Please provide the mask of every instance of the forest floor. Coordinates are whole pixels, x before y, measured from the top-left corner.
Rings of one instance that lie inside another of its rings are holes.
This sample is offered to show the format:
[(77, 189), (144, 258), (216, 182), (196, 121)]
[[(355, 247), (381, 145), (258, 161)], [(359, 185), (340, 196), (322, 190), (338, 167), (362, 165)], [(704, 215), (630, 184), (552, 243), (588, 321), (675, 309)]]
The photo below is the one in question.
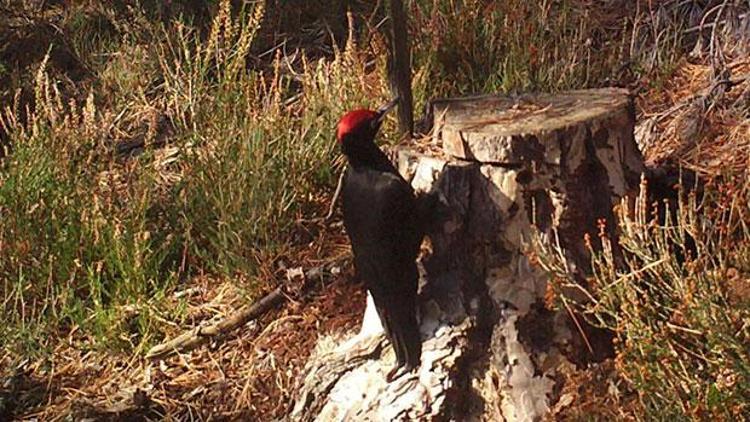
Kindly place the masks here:
[[(234, 20), (227, 1), (216, 7), (193, 9), (189, 0), (153, 15), (137, 12), (136, 2), (123, 1), (111, 10), (88, 2), (65, 11), (65, 2), (24, 2), (24, 8), (6, 0), (0, 1), (0, 145), (11, 147), (0, 155), (0, 262), (4, 323), (0, 333), (0, 419), (47, 420), (268, 420), (285, 416), (307, 358), (321, 338), (346, 335), (359, 327), (366, 298), (351, 266), (349, 246), (338, 213), (324, 220), (342, 163), (331, 137), (337, 117), (348, 107), (376, 104), (388, 97), (382, 39), (377, 33), (384, 11), (366, 2), (351, 2), (351, 15), (332, 6), (324, 18), (304, 8), (286, 18), (259, 9)], [(635, 94), (637, 110), (636, 138), (650, 167), (681, 167), (709, 180), (745, 182), (750, 171), (750, 43), (724, 26), (718, 36), (707, 27), (699, 47), (674, 34), (695, 34), (696, 18), (714, 22), (720, 2), (708, 2), (696, 11), (678, 10), (678, 2), (654, 2), (654, 9), (612, 12), (571, 0), (553, 10), (511, 3), (501, 6), (476, 0), (455, 11), (456, 2), (408, 2), (413, 34), (416, 111), (430, 98), (482, 92), (550, 91), (608, 85), (625, 86)], [(643, 398), (651, 387), (633, 382), (631, 370), (621, 365), (625, 350), (615, 358), (586, 368), (572, 369), (551, 419), (598, 416), (631, 419), (655, 415)], [(289, 295), (281, 306), (190, 351), (163, 359), (147, 359), (148, 349), (197, 326), (226, 318), (278, 287), (300, 282), (287, 276), (331, 264), (333, 273), (304, 297)], [(748, 355), (740, 353), (713, 356), (731, 368), (731, 355), (743, 370), (720, 375), (730, 381), (716, 391), (701, 390), (700, 383), (721, 377), (699, 373), (676, 406), (686, 417), (706, 417), (722, 407), (712, 399), (750, 379)], [(726, 278), (734, 309), (732, 337), (750, 339), (750, 249)], [(739, 397), (730, 414), (750, 414), (750, 397)], [(192, 9), (192, 23), (205, 22), (205, 34), (192, 34), (184, 20)], [(395, 144), (394, 123), (387, 122), (385, 142)], [(285, 40), (279, 30), (297, 25), (297, 31)]]

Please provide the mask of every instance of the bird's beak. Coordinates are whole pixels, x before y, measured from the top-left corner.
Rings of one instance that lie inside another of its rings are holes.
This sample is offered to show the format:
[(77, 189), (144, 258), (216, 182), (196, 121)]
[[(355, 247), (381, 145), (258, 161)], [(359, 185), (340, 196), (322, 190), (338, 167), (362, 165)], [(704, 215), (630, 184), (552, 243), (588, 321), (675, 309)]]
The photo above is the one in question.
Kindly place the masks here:
[(400, 98), (397, 96), (389, 102), (385, 104), (378, 108), (377, 112), (378, 116), (376, 120), (378, 124), (382, 122), (388, 112), (394, 108), (397, 104)]

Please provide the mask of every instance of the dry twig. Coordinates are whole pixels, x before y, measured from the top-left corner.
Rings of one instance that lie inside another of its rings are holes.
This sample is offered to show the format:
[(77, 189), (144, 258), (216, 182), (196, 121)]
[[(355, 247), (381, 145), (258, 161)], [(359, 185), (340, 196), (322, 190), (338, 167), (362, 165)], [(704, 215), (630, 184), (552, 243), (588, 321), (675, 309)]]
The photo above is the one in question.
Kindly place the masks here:
[(214, 339), (226, 334), (252, 320), (257, 319), (287, 300), (291, 297), (303, 297), (323, 284), (314, 281), (321, 280), (332, 273), (334, 268), (340, 265), (340, 261), (332, 261), (303, 273), (303, 282), (297, 291), (288, 294), (282, 287), (278, 287), (255, 302), (242, 307), (234, 313), (212, 325), (192, 329), (166, 342), (156, 346), (149, 350), (145, 357), (152, 359), (161, 359), (176, 353), (191, 350), (209, 340)]

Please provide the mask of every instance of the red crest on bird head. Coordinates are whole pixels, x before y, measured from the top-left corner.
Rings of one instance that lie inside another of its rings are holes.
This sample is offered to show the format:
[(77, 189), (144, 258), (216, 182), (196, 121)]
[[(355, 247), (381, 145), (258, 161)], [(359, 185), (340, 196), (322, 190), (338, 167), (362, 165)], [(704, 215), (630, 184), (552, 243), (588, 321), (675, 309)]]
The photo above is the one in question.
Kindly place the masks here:
[(377, 111), (366, 109), (359, 109), (348, 112), (341, 118), (338, 124), (336, 137), (338, 142), (341, 143), (346, 135), (362, 129), (364, 125), (370, 125), (372, 129), (377, 130), (388, 112), (395, 107), (399, 99), (397, 97), (380, 107)]
[(368, 124), (379, 117), (379, 114), (375, 111), (367, 109), (358, 109), (346, 113), (340, 120), (337, 127), (337, 135), (336, 135), (338, 142), (342, 142), (343, 138), (348, 134), (355, 131), (363, 125)]

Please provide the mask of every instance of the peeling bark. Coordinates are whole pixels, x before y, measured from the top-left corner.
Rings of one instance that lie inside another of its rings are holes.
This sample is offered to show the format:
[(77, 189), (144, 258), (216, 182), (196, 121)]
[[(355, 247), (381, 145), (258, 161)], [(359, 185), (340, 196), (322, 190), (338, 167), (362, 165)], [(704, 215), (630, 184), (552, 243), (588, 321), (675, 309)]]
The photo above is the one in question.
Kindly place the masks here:
[[(535, 232), (549, 237), (555, 229), (569, 254), (570, 266), (582, 268), (588, 261), (583, 243), (583, 233), (597, 234), (597, 219), (612, 217), (612, 207), (636, 185), (644, 166), (633, 137), (634, 117), (632, 101), (623, 90), (607, 89), (514, 97), (486, 96), (433, 102), (435, 143), (442, 145), (443, 153), (425, 152), (425, 147), (412, 145), (395, 150), (394, 158), (400, 171), (417, 190), (439, 192), (442, 204), (434, 213), (440, 218), (429, 234), (432, 251), (421, 258), (423, 277), (420, 290), (420, 310), (424, 352), (422, 368), (389, 384), (383, 379), (393, 360), (391, 347), (377, 334), (381, 347), (371, 352), (356, 352), (364, 337), (357, 335), (331, 352), (314, 354), (309, 363), (292, 420), (387, 420), (414, 419), (534, 420), (543, 417), (556, 401), (557, 366), (598, 359), (607, 353), (607, 341), (591, 341), (593, 352), (585, 348), (567, 314), (548, 311), (542, 304), (548, 282), (545, 273), (533, 266), (521, 251)], [(329, 362), (342, 362), (354, 352), (366, 356), (353, 367)], [(321, 390), (318, 385), (323, 376), (335, 379), (335, 386)]]

